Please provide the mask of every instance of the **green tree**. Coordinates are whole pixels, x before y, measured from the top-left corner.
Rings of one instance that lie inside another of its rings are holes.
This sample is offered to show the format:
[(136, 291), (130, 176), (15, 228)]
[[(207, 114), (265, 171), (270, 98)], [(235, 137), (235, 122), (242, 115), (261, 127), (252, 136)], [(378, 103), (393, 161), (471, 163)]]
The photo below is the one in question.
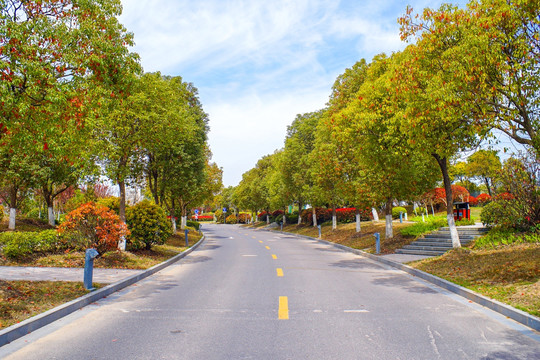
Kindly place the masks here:
[(486, 186), (489, 196), (493, 197), (492, 191), (494, 179), (496, 178), (502, 167), (501, 162), (496, 150), (479, 150), (467, 158), (467, 171), (469, 176), (478, 178), (482, 180)]

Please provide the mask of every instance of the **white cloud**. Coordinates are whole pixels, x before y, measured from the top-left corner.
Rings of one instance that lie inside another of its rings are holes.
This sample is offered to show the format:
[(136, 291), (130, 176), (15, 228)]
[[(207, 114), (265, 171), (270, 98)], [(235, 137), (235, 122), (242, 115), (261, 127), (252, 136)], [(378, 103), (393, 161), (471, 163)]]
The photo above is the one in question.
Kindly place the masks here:
[[(160, 71), (165, 74), (178, 75), (198, 87), (204, 110), (209, 113), (211, 130), (209, 140), (216, 163), (224, 168), (224, 181), (226, 185), (236, 185), (244, 172), (250, 169), (261, 156), (272, 152), (283, 145), (286, 128), (294, 119), (296, 114), (319, 110), (324, 107), (336, 77), (361, 58), (370, 60), (372, 56), (383, 51), (388, 53), (405, 47), (400, 41), (396, 18), (404, 12), (406, 5), (400, 1), (316, 0), (158, 0), (152, 1), (122, 0), (124, 12), (119, 21), (135, 34), (136, 50), (141, 56), (142, 64), (146, 71)], [(417, 11), (429, 2), (431, 6), (437, 6), (437, 0), (415, 0)]]

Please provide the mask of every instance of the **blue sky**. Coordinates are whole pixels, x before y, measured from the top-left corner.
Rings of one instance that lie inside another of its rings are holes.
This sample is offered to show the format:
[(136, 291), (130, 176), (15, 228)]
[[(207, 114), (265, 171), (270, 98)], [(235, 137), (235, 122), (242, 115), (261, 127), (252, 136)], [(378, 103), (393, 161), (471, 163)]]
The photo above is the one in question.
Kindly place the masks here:
[[(334, 1), (314, 0), (161, 0), (147, 1), (122, 0), (124, 10), (120, 20), (135, 36), (135, 51), (140, 54), (145, 72), (160, 71), (164, 74), (182, 77), (197, 86), (202, 104), (210, 119), (209, 141), (215, 162), (224, 170), (224, 186), (237, 185), (243, 173), (253, 167), (259, 158), (282, 147), (287, 127), (298, 114), (325, 108), (335, 78), (362, 58), (370, 61), (373, 56), (382, 52), (389, 53), (403, 49), (405, 44), (400, 41), (397, 20), (405, 11), (407, 3), (419, 12), (425, 7), (438, 7), (445, 1), (413, 0), (409, 1), (361, 0)], [(465, 0), (452, 2), (464, 7)]]

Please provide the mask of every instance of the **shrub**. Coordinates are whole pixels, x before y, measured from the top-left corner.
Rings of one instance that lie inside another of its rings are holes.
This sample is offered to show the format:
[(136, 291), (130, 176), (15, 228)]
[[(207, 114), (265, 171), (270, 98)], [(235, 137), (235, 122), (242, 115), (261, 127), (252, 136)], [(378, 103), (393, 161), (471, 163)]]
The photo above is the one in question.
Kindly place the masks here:
[(426, 222), (419, 222), (401, 229), (399, 230), (402, 235), (409, 236), (415, 236), (415, 237), (431, 232), (447, 225), (447, 221), (446, 217), (429, 217)]
[(113, 211), (117, 214), (119, 214), (120, 202), (120, 198), (111, 196), (110, 197), (102, 198), (98, 199), (96, 203), (99, 205), (105, 206), (106, 207)]
[(0, 235), (0, 244), (4, 244), (3, 250), (4, 256), (15, 259), (25, 257), (37, 252), (52, 252), (67, 248), (67, 243), (59, 235), (56, 230), (46, 230), (39, 232), (5, 232)]
[(286, 215), (287, 223), (290, 224), (295, 224), (299, 221), (298, 220), (299, 215), (296, 213), (292, 213), (294, 214), (288, 214)]
[(34, 208), (32, 209), (26, 213), (26, 217), (34, 219), (43, 221), (47, 221), (47, 210), (43, 211), (41, 211), (41, 213), (39, 208)]
[(65, 222), (59, 226), (58, 231), (62, 236), (69, 237), (77, 242), (81, 242), (84, 247), (91, 247), (97, 250), (100, 256), (106, 252), (117, 249), (119, 240), (123, 236), (128, 236), (130, 233), (126, 226), (115, 213), (103, 206), (97, 206), (92, 201), (83, 205), (67, 214)]
[(499, 226), (508, 229), (513, 227), (523, 221), (517, 208), (518, 203), (514, 200), (501, 200), (497, 201), (494, 201), (484, 206), (481, 212), (481, 220), (483, 224), (491, 226)]
[(198, 231), (200, 227), (200, 226), (199, 222), (190, 220), (187, 220), (186, 225), (187, 226), (191, 227)]
[(469, 202), (470, 206), (477, 206), (478, 204), (478, 199), (473, 196), (469, 196)]
[(486, 204), (491, 201), (491, 196), (487, 195), (489, 194), (482, 193), (476, 197), (476, 200), (478, 205), (482, 205)]
[(232, 214), (230, 215), (226, 218), (226, 223), (229, 224), (236, 224), (238, 223), (238, 219), (237, 219), (236, 215)]
[(399, 207), (393, 207), (392, 210), (392, 216), (394, 219), (399, 218), (401, 211), (404, 215), (406, 213), (406, 209), (403, 207)]
[(214, 216), (212, 215), (200, 215), (196, 218), (194, 214), (192, 217), (192, 220), (199, 221), (199, 222), (212, 221), (214, 220)]
[(425, 207), (417, 207), (415, 210), (415, 214), (418, 214), (416, 215), (421, 216), (422, 214), (426, 214), (426, 210), (427, 211)]
[(151, 249), (152, 245), (162, 245), (172, 234), (172, 228), (165, 212), (162, 208), (150, 201), (145, 200), (137, 204), (126, 209), (126, 222), (131, 233), (127, 238), (127, 249), (132, 250)]
[(487, 234), (476, 239), (474, 243), (474, 248), (491, 248), (499, 246), (504, 245), (519, 243), (540, 243), (540, 227), (537, 231), (530, 233), (521, 233), (513, 229), (493, 228)]
[(238, 216), (238, 223), (246, 224), (247, 223), (251, 220), (251, 215), (247, 213), (240, 213)]

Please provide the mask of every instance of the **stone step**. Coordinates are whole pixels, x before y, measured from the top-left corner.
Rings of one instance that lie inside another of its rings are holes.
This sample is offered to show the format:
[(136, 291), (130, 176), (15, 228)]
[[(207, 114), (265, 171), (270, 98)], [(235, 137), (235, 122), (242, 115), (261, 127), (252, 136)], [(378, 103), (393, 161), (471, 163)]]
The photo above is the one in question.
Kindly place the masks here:
[[(427, 234), (422, 237), (424, 238), (428, 238), (447, 239), (451, 239), (451, 238), (450, 234), (447, 235), (439, 233), (430, 233), (432, 234)], [(459, 234), (460, 241), (462, 239), (472, 240), (478, 237), (479, 236), (467, 235)]]
[[(415, 241), (408, 245), (421, 246), (429, 246), (442, 247), (451, 248), (453, 247), (451, 242), (437, 242), (419, 241)], [(461, 242), (461, 246), (469, 244), (467, 243)]]
[(446, 251), (437, 251), (429, 250), (431, 251), (425, 250), (413, 250), (403, 249), (399, 249), (395, 251), (395, 253), (404, 254), (418, 255), (437, 256), (443, 255)]
[(453, 247), (437, 246), (423, 246), (415, 245), (409, 244), (411, 245), (405, 245), (402, 249), (410, 250), (427, 251), (442, 251), (443, 253), (451, 249)]

